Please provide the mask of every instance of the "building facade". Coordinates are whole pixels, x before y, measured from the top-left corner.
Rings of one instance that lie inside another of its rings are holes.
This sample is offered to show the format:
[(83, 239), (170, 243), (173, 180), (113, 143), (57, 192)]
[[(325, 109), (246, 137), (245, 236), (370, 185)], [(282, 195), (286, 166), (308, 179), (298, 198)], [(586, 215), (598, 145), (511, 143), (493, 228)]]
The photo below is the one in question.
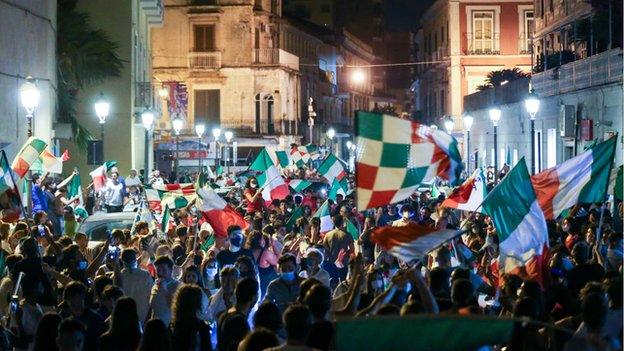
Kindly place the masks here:
[[(162, 25), (163, 5), (162, 0), (91, 0), (78, 2), (77, 10), (89, 14), (90, 23), (94, 28), (103, 30), (118, 46), (117, 53), (124, 64), (119, 77), (110, 78), (100, 84), (80, 91), (78, 95), (77, 116), (79, 123), (86, 127), (96, 138), (100, 140), (100, 124), (93, 108), (101, 93), (110, 105), (110, 111), (103, 128), (103, 160), (114, 160), (118, 162), (118, 168), (124, 177), (131, 168), (139, 170), (145, 168), (145, 130), (141, 122), (141, 113), (149, 109), (158, 114), (151, 72), (150, 28)], [(65, 167), (72, 167), (87, 164), (87, 152), (77, 149), (72, 143), (67, 143), (71, 156)], [(89, 175), (84, 172), (80, 174), (84, 185), (91, 181)], [(152, 164), (152, 153), (148, 152), (148, 165)], [(146, 147), (151, 150), (150, 141)]]
[(439, 124), (444, 116), (452, 116), (455, 121), (455, 130), (461, 130), (461, 115), (463, 111), (463, 97), (477, 91), (478, 87), (485, 83), (489, 72), (516, 67), (525, 72), (530, 72), (531, 58), (529, 54), (530, 36), (533, 19), (533, 3), (529, 1), (487, 0), (478, 2), (467, 0), (436, 0), (421, 17), (420, 28), (414, 37), (414, 54), (417, 61), (421, 63), (415, 69), (416, 80), (412, 87), (414, 94), (414, 108), (420, 109), (415, 112), (422, 122)]
[(2, 50), (0, 57), (0, 121), (3, 125), (0, 129), (0, 148), (6, 151), (9, 163), (27, 139), (26, 112), (21, 104), (19, 90), (28, 75), (33, 77), (40, 93), (39, 105), (36, 109), (33, 121), (33, 135), (47, 142), (50, 149), (60, 155), (57, 141), (60, 136), (55, 133), (57, 90), (56, 31), (57, 25), (56, 16), (57, 6), (56, 1), (37, 0), (26, 2), (0, 2), (0, 46)]
[[(211, 1), (165, 0), (164, 26), (153, 29), (153, 76), (169, 89), (166, 99), (162, 101), (164, 114), (157, 124), (157, 131), (164, 142), (171, 139), (171, 120), (178, 116), (185, 121), (182, 138), (196, 140), (193, 129), (196, 124), (204, 124), (212, 142), (212, 129), (219, 128), (233, 132), (235, 143), (231, 145), (240, 160), (264, 146), (288, 145), (299, 140), (300, 104), (300, 83), (299, 58), (281, 47), (280, 40), (280, 30), (281, 2), (272, 0), (252, 1), (218, 0)], [(215, 164), (215, 143), (209, 146), (209, 164)]]

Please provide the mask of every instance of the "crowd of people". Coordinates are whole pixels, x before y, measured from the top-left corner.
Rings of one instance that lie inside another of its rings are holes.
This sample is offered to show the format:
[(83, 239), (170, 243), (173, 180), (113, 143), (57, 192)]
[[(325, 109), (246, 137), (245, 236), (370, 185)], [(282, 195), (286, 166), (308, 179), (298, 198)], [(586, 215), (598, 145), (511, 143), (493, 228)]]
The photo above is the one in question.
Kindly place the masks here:
[[(4, 320), (0, 349), (9, 350), (267, 350), (336, 350), (336, 321), (341, 318), (362, 318), (376, 316), (406, 316), (422, 314), (481, 315), (522, 318), (531, 322), (517, 323), (510, 339), (501, 345), (483, 345), (484, 349), (527, 350), (622, 350), (622, 204), (616, 204), (615, 211), (603, 210), (603, 204), (576, 206), (563, 218), (549, 222), (549, 248), (544, 258), (545, 275), (541, 281), (529, 280), (524, 272), (505, 274), (497, 270), (498, 238), (490, 218), (480, 213), (463, 213), (439, 206), (443, 197), (431, 198), (429, 191), (417, 192), (401, 203), (360, 212), (355, 209), (353, 195), (339, 195), (331, 202), (332, 231), (321, 232), (321, 219), (312, 216), (325, 200), (325, 191), (309, 190), (266, 204), (258, 180), (251, 175), (243, 181), (231, 174), (214, 179), (213, 187), (239, 185), (224, 196), (244, 217), (248, 226), (229, 226), (226, 237), (220, 237), (193, 209), (193, 204), (173, 211), (175, 225), (163, 233), (158, 224), (139, 221), (129, 228), (114, 228), (105, 243), (95, 246), (89, 244), (89, 237), (76, 229), (89, 212), (64, 195), (68, 189), (56, 189), (54, 180), (34, 176), (32, 219), (0, 224), (2, 279), (0, 283), (0, 314)], [(381, 226), (404, 226), (411, 222), (437, 229), (451, 228), (464, 230), (462, 235), (414, 263), (401, 262), (370, 239), (372, 230)], [(100, 194), (103, 211), (120, 212), (129, 201), (139, 201), (143, 182), (134, 170), (126, 179), (113, 167)], [(308, 178), (317, 176), (313, 171), (293, 171), (288, 177)], [(145, 183), (160, 184), (166, 182), (156, 170)], [(300, 206), (305, 211), (294, 223), (289, 220)], [(360, 230), (355, 237), (346, 228), (351, 222)]]

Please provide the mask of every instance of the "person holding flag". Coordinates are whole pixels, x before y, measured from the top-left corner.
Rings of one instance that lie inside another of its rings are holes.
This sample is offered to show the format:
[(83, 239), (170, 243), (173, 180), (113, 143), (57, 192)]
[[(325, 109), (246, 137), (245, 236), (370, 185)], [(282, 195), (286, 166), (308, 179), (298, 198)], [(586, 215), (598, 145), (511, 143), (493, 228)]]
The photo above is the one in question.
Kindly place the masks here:
[(261, 211), (265, 208), (264, 201), (262, 196), (263, 188), (258, 188), (258, 180), (254, 177), (250, 177), (247, 181), (245, 186), (244, 195), (244, 199), (247, 205), (246, 210), (247, 214), (252, 214), (256, 212)]

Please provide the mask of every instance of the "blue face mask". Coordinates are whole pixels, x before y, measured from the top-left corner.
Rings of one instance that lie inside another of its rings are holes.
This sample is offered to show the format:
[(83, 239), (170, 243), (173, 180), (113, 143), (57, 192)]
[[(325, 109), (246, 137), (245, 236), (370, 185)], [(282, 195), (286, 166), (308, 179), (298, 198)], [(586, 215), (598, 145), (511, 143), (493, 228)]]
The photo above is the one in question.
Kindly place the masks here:
[(289, 282), (294, 280), (295, 278), (295, 273), (293, 272), (282, 272), (280, 275), (282, 279)]

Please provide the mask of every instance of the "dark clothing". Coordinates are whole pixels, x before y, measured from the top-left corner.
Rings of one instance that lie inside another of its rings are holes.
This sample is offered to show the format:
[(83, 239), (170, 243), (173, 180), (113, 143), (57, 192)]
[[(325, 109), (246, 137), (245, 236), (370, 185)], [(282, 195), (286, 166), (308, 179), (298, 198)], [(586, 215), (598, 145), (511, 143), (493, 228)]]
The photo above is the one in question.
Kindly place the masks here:
[(576, 266), (572, 270), (568, 272), (567, 278), (568, 282), (568, 287), (576, 296), (587, 282), (594, 281), (598, 282), (602, 281), (605, 273), (603, 268), (600, 264), (591, 263), (589, 264), (584, 264)]
[(247, 317), (243, 314), (235, 310), (229, 310), (221, 315), (218, 320), (217, 327), (217, 347), (219, 351), (236, 351), (238, 346), (238, 345), (250, 330), (247, 320)]
[(195, 325), (189, 328), (182, 328), (178, 331), (172, 329), (172, 342), (174, 351), (212, 351), (211, 336), (211, 330), (207, 323), (198, 319)]
[(334, 326), (332, 322), (326, 321), (319, 321), (312, 324), (305, 342), (306, 346), (316, 349), (323, 350), (329, 350), (331, 347), (332, 341), (334, 334)]
[(41, 305), (50, 306), (56, 306), (57, 302), (56, 295), (54, 291), (49, 278), (47, 274), (43, 271), (41, 258), (37, 257), (32, 258), (25, 258), (15, 264), (12, 280), (16, 282), (20, 272), (24, 272), (24, 280), (28, 280), (34, 282), (34, 284), (41, 283), (43, 288), (43, 292), (42, 295), (37, 297), (36, 302)]
[(392, 215), (386, 212), (384, 212), (380, 217), (377, 226), (382, 226), (391, 225), (393, 221), (397, 220), (401, 218), (399, 214), (395, 213)]
[(223, 250), (218, 253), (216, 257), (217, 265), (219, 272), (224, 266), (229, 265), (234, 265), (237, 259), (242, 256), (247, 256), (254, 260), (253, 254), (250, 250), (241, 248), (238, 252), (233, 252), (229, 250)]
[(360, 237), (362, 244), (362, 251), (363, 257), (365, 262), (373, 262), (374, 260), (374, 253), (375, 245), (370, 239), (370, 235), (372, 232), (372, 230), (365, 230)]
[(84, 325), (86, 330), (84, 345), (83, 350), (100, 350), (100, 345), (99, 340), (101, 335), (106, 331), (107, 327), (105, 322), (100, 315), (96, 313), (89, 309), (85, 309), (82, 315), (76, 319)]
[(48, 208), (48, 202), (44, 192), (42, 188), (38, 185), (33, 185), (32, 190), (31, 199), (32, 197), (32, 213), (33, 215), (38, 212), (41, 211), (47, 212)]
[(296, 302), (300, 292), (300, 285), (303, 279), (297, 276), (294, 281), (288, 283), (281, 278), (278, 278), (274, 280), (268, 285), (265, 297), (265, 300), (273, 302), (276, 304), (282, 315), (288, 306)]
[(114, 339), (112, 335), (108, 332), (100, 336), (100, 351), (135, 351), (139, 345), (140, 341), (140, 333), (135, 340), (128, 340), (126, 339), (122, 340), (118, 340)]
[(118, 213), (123, 211), (123, 207), (125, 206), (117, 206), (105, 205), (108, 214), (109, 213)]

